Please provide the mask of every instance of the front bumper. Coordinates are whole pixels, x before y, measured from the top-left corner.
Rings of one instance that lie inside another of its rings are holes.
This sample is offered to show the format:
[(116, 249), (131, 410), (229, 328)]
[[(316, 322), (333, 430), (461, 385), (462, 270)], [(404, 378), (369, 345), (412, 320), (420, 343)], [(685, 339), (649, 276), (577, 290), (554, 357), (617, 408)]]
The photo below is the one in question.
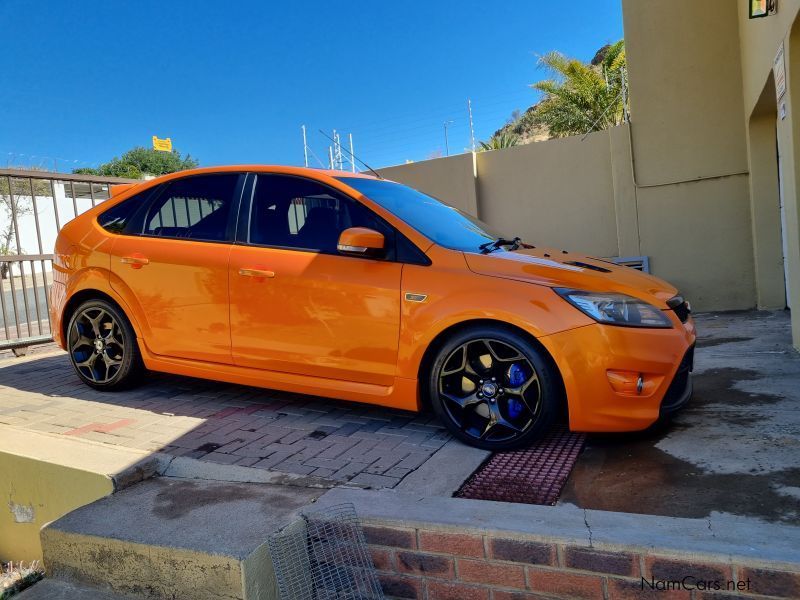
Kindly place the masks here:
[[(651, 426), (661, 417), (673, 413), (687, 403), (692, 393), (690, 372), (693, 360), (693, 351), (696, 335), (693, 321), (690, 316), (684, 324), (677, 321), (672, 329), (641, 329), (594, 324), (540, 338), (560, 369), (567, 397), (570, 428), (575, 431), (598, 432), (615, 432), (643, 430)], [(612, 386), (608, 372), (621, 372), (641, 374), (645, 384), (640, 391), (632, 390), (619, 391)]]

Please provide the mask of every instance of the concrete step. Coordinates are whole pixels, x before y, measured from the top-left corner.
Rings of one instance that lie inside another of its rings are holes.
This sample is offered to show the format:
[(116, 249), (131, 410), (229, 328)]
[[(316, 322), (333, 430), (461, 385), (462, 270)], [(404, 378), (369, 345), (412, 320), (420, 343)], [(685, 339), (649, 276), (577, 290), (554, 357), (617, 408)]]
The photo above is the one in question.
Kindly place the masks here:
[(41, 535), (45, 566), (49, 577), (107, 588), (116, 593), (151, 599), (190, 598), (194, 600), (262, 600), (275, 598), (277, 594), (266, 542), (269, 536), (297, 518), (299, 510), (317, 498), (325, 490), (293, 486), (165, 478), (156, 478), (135, 485), (118, 493), (73, 511), (44, 528)]
[(135, 597), (116, 593), (110, 590), (56, 579), (44, 579), (13, 598), (17, 600), (74, 600), (78, 599), (85, 600), (135, 600)]

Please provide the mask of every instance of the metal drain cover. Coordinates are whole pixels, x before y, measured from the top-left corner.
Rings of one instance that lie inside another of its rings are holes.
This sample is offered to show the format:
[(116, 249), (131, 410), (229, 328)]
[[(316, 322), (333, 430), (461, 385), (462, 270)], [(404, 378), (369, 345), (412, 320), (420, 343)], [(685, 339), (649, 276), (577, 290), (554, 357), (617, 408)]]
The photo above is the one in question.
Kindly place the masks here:
[(455, 497), (543, 505), (554, 505), (581, 452), (585, 439), (585, 434), (570, 432), (565, 426), (553, 427), (542, 439), (525, 449), (495, 453), (478, 469), (456, 493)]

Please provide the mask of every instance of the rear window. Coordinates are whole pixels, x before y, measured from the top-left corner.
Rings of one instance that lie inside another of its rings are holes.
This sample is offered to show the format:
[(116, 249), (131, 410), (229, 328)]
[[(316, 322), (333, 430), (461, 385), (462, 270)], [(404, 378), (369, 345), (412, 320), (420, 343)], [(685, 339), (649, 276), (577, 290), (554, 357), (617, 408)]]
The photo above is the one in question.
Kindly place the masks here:
[(186, 238), (209, 241), (221, 241), (225, 239), (234, 194), (240, 175), (236, 173), (193, 176), (169, 182), (166, 189), (151, 206), (145, 218), (143, 234), (153, 236), (175, 238)]

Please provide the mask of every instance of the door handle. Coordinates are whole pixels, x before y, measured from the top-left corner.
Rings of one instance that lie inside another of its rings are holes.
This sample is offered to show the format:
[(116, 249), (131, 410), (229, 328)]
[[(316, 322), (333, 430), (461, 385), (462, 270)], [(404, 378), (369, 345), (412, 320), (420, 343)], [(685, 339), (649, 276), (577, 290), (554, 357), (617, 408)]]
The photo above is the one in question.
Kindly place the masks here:
[(241, 267), (239, 270), (239, 275), (244, 276), (260, 278), (274, 278), (275, 276), (274, 271), (268, 270), (263, 268), (255, 267)]
[(142, 255), (137, 253), (129, 256), (125, 256), (121, 257), (120, 262), (124, 264), (128, 264), (135, 269), (139, 269), (143, 266), (149, 264), (149, 259)]

